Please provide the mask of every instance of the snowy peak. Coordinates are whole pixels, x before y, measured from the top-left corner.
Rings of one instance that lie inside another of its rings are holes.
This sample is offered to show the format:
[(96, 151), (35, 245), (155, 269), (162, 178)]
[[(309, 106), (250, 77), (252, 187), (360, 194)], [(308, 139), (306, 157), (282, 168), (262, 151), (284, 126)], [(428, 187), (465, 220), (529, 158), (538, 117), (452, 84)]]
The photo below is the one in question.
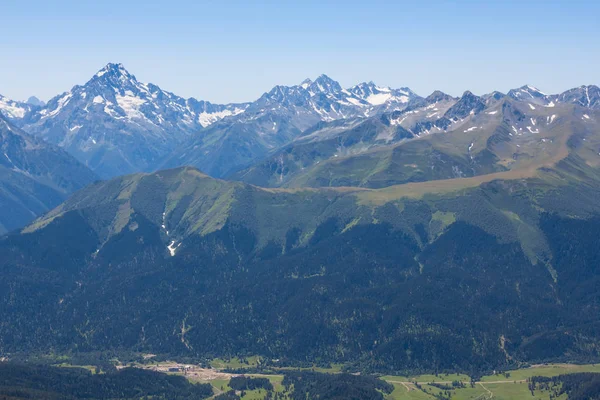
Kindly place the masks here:
[(527, 100), (533, 98), (543, 98), (547, 96), (546, 94), (542, 92), (538, 89), (530, 85), (526, 85), (517, 89), (513, 89), (508, 92), (508, 96), (509, 96), (517, 100)]
[(223, 118), (243, 113), (248, 108), (246, 104), (219, 105), (193, 99), (185, 99), (162, 89), (156, 85), (139, 82), (134, 75), (128, 72), (122, 64), (111, 63), (99, 70), (84, 86), (75, 86), (71, 90), (53, 98), (33, 117), (26, 121), (26, 129), (51, 143), (63, 147), (104, 178), (117, 175), (154, 169), (156, 163), (194, 133)]
[(585, 85), (580, 87), (569, 90), (557, 96), (556, 95), (556, 100), (561, 103), (576, 104), (585, 107), (593, 109), (600, 109), (600, 87), (593, 85), (585, 86)]
[(451, 107), (445, 114), (445, 117), (451, 120), (463, 119), (470, 115), (475, 115), (481, 112), (485, 107), (485, 102), (479, 97), (475, 95), (470, 91), (466, 91), (458, 101), (458, 102)]
[(339, 83), (326, 75), (321, 75), (313, 81), (308, 79), (296, 86), (276, 86), (270, 91), (266, 93), (258, 100), (250, 105), (246, 113), (239, 118), (248, 121), (254, 121), (264, 116), (273, 114), (288, 117), (292, 125), (301, 130), (308, 128), (319, 122), (358, 117), (368, 117), (379, 113), (396, 111), (406, 109), (410, 101), (421, 98), (415, 94), (408, 88), (394, 89), (387, 87), (381, 87), (372, 82), (362, 83), (349, 89), (343, 89)]
[(439, 102), (456, 100), (456, 99), (449, 95), (439, 90), (437, 90), (433, 92), (428, 96), (427, 96), (425, 100), (427, 104), (434, 104)]
[(303, 88), (304, 89), (308, 89), (313, 82), (311, 79), (308, 78), (304, 80), (299, 86)]
[(24, 118), (28, 112), (29, 112), (35, 107), (29, 104), (12, 100), (1, 95), (0, 96), (0, 113), (9, 120), (12, 121)]
[(366, 83), (364, 82), (349, 89), (352, 94), (374, 106), (380, 106), (387, 103), (395, 105), (402, 104), (406, 104), (411, 100), (417, 97), (410, 89), (406, 88), (396, 89), (392, 89), (388, 87), (383, 87), (377, 86), (373, 81)]
[(538, 89), (530, 85), (526, 85), (517, 89), (513, 89), (508, 92), (507, 95), (512, 98), (519, 101), (523, 101), (539, 105), (547, 105), (550, 101), (549, 96)]
[(312, 96), (319, 93), (330, 94), (334, 94), (339, 92), (343, 89), (338, 82), (332, 79), (326, 75), (322, 74), (313, 82), (307, 87), (308, 91)]
[(389, 93), (392, 91), (388, 88), (382, 88), (378, 87), (373, 81), (367, 83), (365, 82), (358, 84), (348, 90), (358, 97), (364, 99), (366, 99), (371, 96), (383, 93)]
[(129, 73), (126, 69), (123, 64), (119, 63), (108, 63), (107, 65), (96, 73), (92, 79), (96, 78), (100, 78), (104, 76), (122, 79), (135, 79), (135, 77)]
[(71, 91), (51, 99), (41, 113), (41, 119), (55, 117), (66, 112), (80, 114), (86, 121), (97, 120), (91, 116), (97, 115), (102, 121), (108, 117), (126, 123), (132, 120), (138, 127), (143, 126), (147, 130), (162, 129), (184, 131), (191, 133), (227, 116), (239, 114), (244, 111), (246, 104), (218, 105), (192, 99), (185, 99), (163, 90), (155, 84), (138, 82), (134, 75), (128, 72), (121, 63), (109, 63), (95, 74), (84, 86), (75, 86)]
[(145, 85), (137, 81), (136, 77), (128, 72), (122, 64), (109, 63), (95, 74), (84, 86), (86, 88), (90, 90), (117, 89), (115, 90), (126, 89), (137, 91), (148, 91), (147, 85)]

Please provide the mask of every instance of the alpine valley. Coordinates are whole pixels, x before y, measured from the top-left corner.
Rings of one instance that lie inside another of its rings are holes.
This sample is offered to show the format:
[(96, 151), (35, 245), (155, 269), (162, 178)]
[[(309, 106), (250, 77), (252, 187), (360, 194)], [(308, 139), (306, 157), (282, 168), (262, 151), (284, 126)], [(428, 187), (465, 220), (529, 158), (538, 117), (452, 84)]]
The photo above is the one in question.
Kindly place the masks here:
[(544, 362), (599, 362), (600, 356), (600, 88), (584, 86), (551, 96), (531, 86), (478, 96), (467, 90), (459, 98), (437, 91), (423, 98), (407, 88), (393, 89), (366, 82), (346, 89), (326, 75), (291, 86), (277, 86), (252, 103), (220, 105), (176, 95), (139, 81), (120, 64), (108, 64), (87, 82), (44, 103), (37, 101), (19, 102), (0, 97), (0, 201), (2, 205), (0, 249), (0, 356), (119, 352), (199, 359), (260, 356), (263, 361), (283, 366), (343, 364), (352, 370), (396, 373), (458, 371), (474, 374)]

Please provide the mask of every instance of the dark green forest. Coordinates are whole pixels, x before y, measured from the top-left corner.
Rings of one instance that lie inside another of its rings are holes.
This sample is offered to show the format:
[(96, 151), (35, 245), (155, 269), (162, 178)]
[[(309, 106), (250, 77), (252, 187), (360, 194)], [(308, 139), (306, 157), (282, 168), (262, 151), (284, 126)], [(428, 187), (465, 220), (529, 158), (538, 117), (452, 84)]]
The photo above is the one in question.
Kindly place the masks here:
[(543, 377), (539, 376), (533, 377), (529, 380), (529, 388), (532, 392), (536, 390), (549, 391), (553, 399), (566, 393), (569, 400), (593, 400), (600, 399), (600, 374), (596, 373), (575, 373), (573, 374), (562, 375), (555, 377)]
[(297, 400), (313, 399), (334, 400), (384, 400), (384, 393), (389, 394), (394, 390), (393, 385), (373, 377), (350, 375), (352, 374), (325, 374), (310, 372), (292, 372), (286, 374), (284, 378), (283, 383), (287, 390), (294, 388), (290, 399)]
[[(507, 339), (505, 350), (523, 360), (560, 359), (566, 353), (589, 360), (598, 355), (583, 348), (598, 330), (596, 285), (599, 220), (572, 221), (546, 215), (541, 223), (551, 241), (559, 274), (563, 268), (577, 273), (563, 274), (557, 285), (543, 267), (531, 265), (517, 244), (500, 244), (494, 237), (467, 223), (455, 223), (431, 246), (419, 253), (417, 242), (386, 224), (359, 226), (340, 235), (331, 235), (338, 227), (335, 221), (326, 222), (316, 231), (311, 247), (276, 256), (267, 248), (240, 265), (231, 240), (235, 238), (237, 250), (249, 253), (254, 247), (251, 233), (229, 225), (219, 232), (187, 243), (179, 258), (165, 261), (152, 252), (152, 227), (139, 216), (137, 234), (143, 232), (150, 249), (127, 262), (97, 263), (79, 271), (77, 259), (89, 251), (93, 237), (73, 214), (62, 219), (32, 242), (20, 242), (24, 237), (13, 237), (3, 242), (3, 248), (54, 261), (37, 267), (35, 259), (18, 269), (3, 263), (2, 338), (4, 352), (37, 351), (50, 347), (66, 351), (86, 352), (111, 348), (177, 354), (215, 355), (262, 355), (287, 361), (348, 361), (368, 370), (440, 371), (458, 369), (470, 372), (508, 364), (499, 343), (501, 334)], [(71, 228), (65, 231), (82, 246), (50, 256), (53, 245), (44, 248), (64, 223)], [(124, 255), (135, 250), (135, 237), (127, 230), (110, 244)], [(212, 254), (211, 248), (224, 248), (222, 255)], [(22, 251), (32, 245), (42, 252)]]
[[(350, 371), (397, 373), (461, 371), (474, 376), (487, 371), (542, 361), (592, 362), (600, 357), (600, 300), (598, 292), (600, 249), (600, 221), (595, 210), (596, 189), (579, 187), (534, 193), (541, 185), (494, 182), (458, 197), (406, 201), (365, 208), (348, 196), (330, 197), (328, 193), (276, 194), (200, 176), (198, 186), (204, 191), (196, 198), (182, 196), (169, 213), (167, 223), (184, 233), (198, 221), (188, 211), (206, 202), (209, 216), (215, 208), (214, 190), (233, 193), (230, 208), (221, 225), (207, 233), (186, 235), (171, 258), (161, 224), (165, 200), (176, 174), (199, 174), (185, 170), (146, 176), (129, 201), (133, 207), (122, 230), (112, 228), (124, 182), (111, 181), (89, 189), (90, 199), (98, 199), (96, 189), (115, 190), (114, 202), (89, 205), (84, 193), (73, 197), (74, 204), (29, 233), (8, 235), (0, 240), (0, 315), (0, 353), (15, 356), (25, 353), (83, 354), (97, 352), (146, 353), (200, 359), (258, 355), (277, 366), (344, 363)], [(324, 207), (313, 230), (311, 218), (291, 212), (299, 207)], [(563, 210), (579, 210), (576, 218)], [(531, 205), (531, 195), (535, 195), (538, 208)], [(367, 220), (357, 224), (357, 215)], [(267, 213), (278, 213), (275, 221)]]
[(8, 363), (0, 363), (0, 400), (11, 400), (34, 399), (38, 400), (113, 399), (131, 400), (138, 399), (193, 400), (208, 398), (214, 394), (210, 384), (192, 384), (185, 378), (181, 376), (173, 376), (151, 371), (132, 368), (128, 368), (108, 373), (94, 374), (83, 368), (64, 368)]

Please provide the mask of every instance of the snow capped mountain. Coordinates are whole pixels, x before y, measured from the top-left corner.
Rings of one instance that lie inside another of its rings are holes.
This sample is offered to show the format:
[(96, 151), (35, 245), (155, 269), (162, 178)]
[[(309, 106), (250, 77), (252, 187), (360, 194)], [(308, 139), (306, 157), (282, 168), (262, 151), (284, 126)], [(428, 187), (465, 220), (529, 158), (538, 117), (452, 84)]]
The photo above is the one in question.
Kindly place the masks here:
[(116, 119), (123, 119), (145, 124), (149, 124), (166, 129), (178, 128), (184, 130), (205, 126), (225, 116), (238, 114), (244, 111), (246, 105), (231, 105), (223, 106), (193, 99), (184, 99), (161, 89), (157, 85), (141, 83), (120, 64), (108, 64), (83, 86), (76, 86), (70, 91), (49, 101), (47, 107), (41, 111), (41, 120), (56, 115), (70, 102), (74, 104), (73, 99), (84, 102), (88, 108), (84, 107), (85, 112), (89, 112), (89, 107), (99, 110)]
[(426, 97), (425, 100), (428, 104), (433, 104), (438, 102), (447, 101), (456, 101), (457, 99), (441, 91), (437, 90), (436, 90)]
[(334, 94), (339, 92), (343, 89), (338, 82), (332, 79), (326, 75), (322, 74), (313, 82), (309, 85), (306, 89), (311, 96), (322, 93), (327, 94)]
[(470, 91), (466, 91), (456, 104), (451, 107), (444, 115), (444, 117), (449, 119), (455, 121), (459, 119), (463, 119), (470, 115), (475, 115), (481, 112), (485, 107), (485, 102), (479, 97), (475, 95)]
[(476, 96), (471, 91), (466, 91), (461, 98), (455, 98), (440, 91), (435, 91), (425, 99), (420, 98), (410, 103), (409, 107), (403, 110), (390, 113), (390, 125), (399, 125), (416, 136), (428, 135), (429, 134), (446, 132), (457, 129), (468, 122), (483, 111), (487, 106), (483, 97)]
[(555, 97), (555, 102), (575, 104), (592, 109), (600, 109), (600, 87), (593, 85), (583, 86), (569, 90)]
[(592, 109), (600, 109), (600, 87), (593, 85), (585, 85), (571, 89), (557, 95), (547, 95), (534, 87), (527, 85), (517, 89), (511, 90), (507, 95), (516, 100), (527, 102), (534, 105), (539, 105), (549, 107), (553, 107), (557, 104), (564, 103), (569, 104), (573, 104)]
[(419, 97), (408, 88), (394, 89), (379, 87), (372, 82), (359, 84), (349, 89), (343, 89), (339, 83), (326, 75), (322, 75), (313, 81), (308, 78), (299, 85), (289, 86), (277, 86), (265, 94), (249, 107), (246, 114), (241, 118), (254, 118), (258, 115), (263, 115), (270, 113), (290, 115), (295, 126), (305, 130), (320, 121), (332, 121), (338, 119), (361, 116), (366, 117), (380, 112), (398, 110), (406, 108), (409, 103)]
[(358, 98), (363, 100), (373, 106), (383, 106), (381, 111), (390, 111), (399, 110), (405, 108), (408, 103), (419, 97), (408, 88), (392, 89), (388, 87), (380, 87), (371, 82), (368, 83), (362, 83), (349, 89), (349, 92), (353, 94)]
[(64, 148), (103, 177), (107, 177), (141, 171), (149, 171), (155, 169), (159, 161), (190, 135), (222, 118), (244, 112), (246, 105), (217, 105), (193, 99), (185, 99), (163, 90), (155, 85), (140, 82), (120, 64), (111, 64), (98, 71), (84, 86), (76, 86), (71, 90), (53, 98), (37, 113), (29, 119), (23, 127), (28, 131)]
[(35, 96), (31, 96), (27, 99), (26, 103), (34, 106), (43, 107), (45, 104), (46, 103)]
[[(457, 129), (487, 108), (507, 98), (503, 93), (495, 92), (479, 97), (468, 91), (458, 99), (437, 90), (424, 99), (406, 87), (397, 89), (379, 86), (372, 82), (364, 82), (346, 89), (325, 74), (292, 86), (277, 85), (254, 102), (238, 104), (216, 104), (191, 98), (184, 99), (153, 84), (141, 82), (121, 64), (110, 63), (100, 70), (87, 82), (51, 99), (44, 105), (32, 98), (29, 103), (12, 101), (0, 95), (0, 113), (13, 123), (28, 132), (63, 148), (103, 178), (141, 171), (151, 171), (161, 166), (194, 165), (217, 177), (249, 163), (285, 145), (316, 125), (339, 120), (365, 119), (388, 113), (391, 126), (399, 126), (417, 136)], [(595, 86), (582, 86), (559, 95), (549, 96), (534, 87), (527, 85), (510, 91), (506, 96), (518, 102), (527, 103), (532, 110), (539, 106), (552, 107), (560, 103), (568, 103), (590, 108), (600, 108), (600, 89)]]
[(372, 82), (359, 85), (347, 90), (342, 88), (340, 84), (326, 75), (322, 75), (314, 80), (307, 79), (298, 85), (288, 86), (278, 85), (249, 105), (242, 114), (235, 117), (224, 119), (204, 129), (193, 136), (172, 152), (161, 167), (175, 167), (183, 165), (193, 165), (213, 176), (221, 177), (262, 157), (280, 147), (289, 143), (303, 132), (319, 124), (343, 119), (364, 118), (390, 110), (405, 110), (410, 102), (421, 98), (408, 89), (394, 89), (378, 87)]
[(550, 103), (549, 96), (538, 89), (534, 87), (529, 85), (525, 85), (520, 88), (511, 90), (506, 94), (515, 100), (528, 102), (537, 105), (546, 105)]
[(34, 105), (29, 104), (12, 100), (0, 95), (0, 113), (6, 117), (10, 121), (15, 121), (23, 119), (29, 113), (36, 108)]

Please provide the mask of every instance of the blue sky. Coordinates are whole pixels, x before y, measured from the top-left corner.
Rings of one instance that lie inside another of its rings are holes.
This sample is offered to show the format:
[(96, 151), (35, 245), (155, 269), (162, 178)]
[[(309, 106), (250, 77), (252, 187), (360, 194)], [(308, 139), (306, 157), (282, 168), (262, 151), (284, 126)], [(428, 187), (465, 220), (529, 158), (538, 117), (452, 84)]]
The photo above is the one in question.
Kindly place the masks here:
[(15, 100), (35, 95), (45, 100), (78, 84), (82, 84), (108, 62), (121, 62), (141, 81), (154, 83), (179, 95), (218, 102), (251, 101), (276, 84), (295, 84), (325, 73), (347, 87), (363, 81), (373, 80), (380, 85), (396, 87), (407, 86), (424, 96), (436, 88), (457, 96), (467, 89), (479, 94), (530, 84), (552, 93), (584, 84), (600, 84), (600, 5), (594, 1), (571, 0), (421, 1), (206, 1), (177, 0), (163, 1), (42, 1), (2, 0), (2, 33), (0, 37), (0, 93)]

